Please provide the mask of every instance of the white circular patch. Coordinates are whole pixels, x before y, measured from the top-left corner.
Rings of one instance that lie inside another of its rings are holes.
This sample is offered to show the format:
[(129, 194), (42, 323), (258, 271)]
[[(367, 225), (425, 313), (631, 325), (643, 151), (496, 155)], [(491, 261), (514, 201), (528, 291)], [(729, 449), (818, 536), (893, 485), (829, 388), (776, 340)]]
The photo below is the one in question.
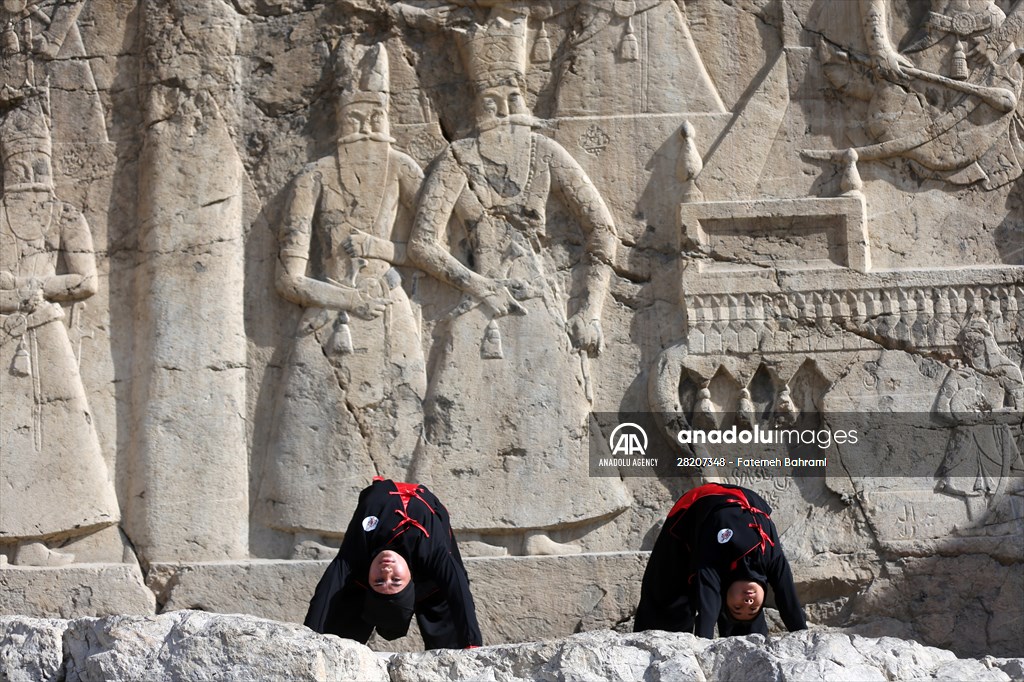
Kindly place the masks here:
[(734, 534), (732, 530), (728, 528), (724, 528), (719, 531), (717, 535), (717, 540), (719, 544), (724, 544), (728, 542), (732, 538)]
[(377, 526), (379, 521), (378, 517), (374, 516), (369, 516), (363, 519), (362, 524), (363, 529), (368, 532), (374, 530)]

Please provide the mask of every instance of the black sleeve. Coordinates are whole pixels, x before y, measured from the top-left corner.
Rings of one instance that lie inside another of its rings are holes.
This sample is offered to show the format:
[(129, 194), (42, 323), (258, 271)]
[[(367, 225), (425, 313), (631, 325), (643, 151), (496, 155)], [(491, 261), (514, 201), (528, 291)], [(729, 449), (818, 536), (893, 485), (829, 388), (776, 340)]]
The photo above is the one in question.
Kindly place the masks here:
[(447, 613), (454, 627), (454, 640), (459, 648), (482, 645), (482, 637), (477, 620), (473, 598), (469, 586), (469, 579), (461, 558), (450, 523), (447, 511), (431, 492), (428, 498), (436, 513), (431, 528), (431, 536), (428, 541), (419, 543), (421, 558), (447, 605)]
[(424, 642), (425, 649), (429, 650), (442, 649), (454, 649), (465, 648), (464, 639), (457, 630), (447, 601), (439, 589), (422, 601), (417, 601), (416, 608), (416, 617), (420, 633)]
[(771, 523), (770, 536), (776, 545), (765, 552), (768, 559), (766, 567), (766, 575), (773, 590), (776, 604), (784, 623), (789, 631), (793, 631), (806, 629), (806, 621), (803, 609), (796, 594), (796, 590), (792, 573), (788, 561), (785, 556), (775, 526)]
[(717, 570), (710, 566), (702, 566), (697, 572), (695, 577), (696, 607), (697, 613), (696, 618), (695, 635), (710, 639), (714, 637), (714, 628), (722, 607), (721, 592), (721, 579)]
[(354, 605), (351, 590), (355, 589), (353, 571), (353, 567), (365, 565), (368, 558), (368, 550), (365, 535), (362, 531), (361, 522), (364, 514), (367, 489), (361, 493), (359, 503), (349, 525), (338, 554), (329, 565), (318, 583), (308, 609), (304, 624), (316, 632), (327, 634), (339, 634), (339, 623), (347, 619), (357, 619), (362, 623), (360, 615), (361, 598), (358, 605)]
[(348, 566), (340, 553), (331, 563), (317, 584), (314, 594), (310, 601), (304, 624), (316, 632), (324, 634), (332, 602), (340, 595), (342, 588), (350, 574)]
[(693, 632), (693, 609), (689, 599), (688, 562), (684, 542), (669, 532), (669, 519), (659, 534), (645, 570), (641, 587), (641, 594), (634, 621), (634, 632), (650, 630), (662, 630), (676, 632)]

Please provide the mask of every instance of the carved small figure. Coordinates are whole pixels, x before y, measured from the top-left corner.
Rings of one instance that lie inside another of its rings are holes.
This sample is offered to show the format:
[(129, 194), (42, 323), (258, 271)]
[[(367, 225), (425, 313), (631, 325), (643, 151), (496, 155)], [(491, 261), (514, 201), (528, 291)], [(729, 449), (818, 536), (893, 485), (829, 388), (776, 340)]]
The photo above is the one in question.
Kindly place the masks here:
[(37, 90), (3, 113), (0, 159), (3, 165), (3, 195), (0, 201), (0, 371), (3, 375), (0, 408), (0, 543), (17, 542), (12, 563), (39, 566), (67, 564), (75, 559), (71, 553), (57, 551), (54, 546), (118, 522), (119, 517), (117, 501), (90, 412), (76, 356), (70, 342), (61, 304), (84, 300), (97, 292), (96, 264), (89, 227), (79, 210), (55, 197), (51, 161), (51, 139), (44, 111), (46, 92)]
[(979, 318), (968, 322), (961, 334), (960, 345), (966, 364), (949, 370), (940, 389), (934, 411), (943, 420), (956, 425), (936, 475), (940, 492), (965, 498), (970, 515), (979, 512), (979, 506), (989, 506), (1002, 494), (1022, 492), (1021, 478), (1024, 468), (1010, 425), (1021, 423), (1024, 413), (1024, 377), (1020, 368), (1000, 350), (987, 322)]
[(380, 44), (366, 50), (344, 44), (337, 51), (339, 136), (335, 153), (310, 164), (294, 179), (279, 239), (277, 293), (304, 309), (283, 374), (260, 494), (259, 518), (269, 526), (296, 534), (295, 557), (319, 557), (327, 554), (327, 538), (337, 536), (354, 508), (367, 471), (403, 478), (420, 434), (426, 378), (418, 325), (395, 265), (406, 264), (407, 221), (398, 220), (401, 210), (411, 219), (423, 172), (412, 158), (392, 147), (388, 118), (388, 54)]
[[(426, 182), (410, 243), (410, 253), (422, 268), (465, 293), (464, 301), (450, 313), (425, 405), (425, 442), (412, 472), (454, 504), (451, 512), (471, 530), (482, 534), (526, 531), (526, 553), (579, 551), (578, 545), (556, 546), (543, 531), (572, 526), (618, 513), (629, 504), (622, 482), (587, 477), (589, 357), (602, 351), (601, 315), (617, 241), (610, 211), (581, 167), (559, 144), (532, 131), (533, 120), (524, 102), (525, 18), (496, 8), (489, 22), (458, 35), (476, 91), (476, 136), (453, 143), (441, 156)], [(557, 189), (587, 237), (581, 267), (585, 286), (582, 304), (568, 320), (564, 314), (566, 303), (551, 265), (546, 262), (546, 205), (551, 191)], [(471, 251), (462, 262), (449, 251), (444, 232), (453, 212), (465, 226)], [(574, 504), (567, 505), (551, 490), (574, 489)]]

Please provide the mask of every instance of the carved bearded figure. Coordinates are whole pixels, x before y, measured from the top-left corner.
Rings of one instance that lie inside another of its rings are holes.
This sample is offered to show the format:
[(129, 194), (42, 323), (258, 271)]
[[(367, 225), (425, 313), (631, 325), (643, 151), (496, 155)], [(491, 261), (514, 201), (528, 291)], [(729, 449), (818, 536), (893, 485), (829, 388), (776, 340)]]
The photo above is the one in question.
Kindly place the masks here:
[[(525, 18), (496, 7), (487, 23), (459, 33), (462, 53), (476, 90), (476, 136), (453, 143), (441, 156), (425, 184), (409, 250), (421, 267), (466, 294), (440, 327), (440, 353), (433, 365), (425, 408), (424, 441), (411, 475), (440, 491), (464, 529), (485, 535), (526, 531), (526, 553), (567, 552), (544, 533), (619, 513), (629, 501), (619, 480), (589, 478), (587, 466), (589, 391), (588, 356), (599, 353), (602, 343), (600, 319), (617, 242), (612, 217), (598, 192), (578, 163), (557, 143), (533, 132), (524, 98)], [(581, 265), (587, 289), (578, 311), (567, 320), (565, 296), (553, 267), (546, 260), (546, 205), (552, 190), (558, 192), (587, 238)], [(447, 248), (446, 225), (454, 212), (468, 234), (469, 252), (462, 263)]]
[[(994, 503), (999, 495), (1022, 492), (1021, 478), (1024, 468), (1010, 425), (1019, 425), (1024, 417), (1024, 377), (1020, 368), (1001, 351), (987, 322), (978, 318), (968, 323), (961, 335), (960, 344), (966, 365), (949, 371), (943, 382), (934, 410), (941, 419), (956, 425), (947, 447), (944, 458), (936, 474), (940, 492), (965, 498), (980, 498), (986, 505)], [(974, 511), (970, 503), (967, 510)]]
[(907, 45), (899, 51), (890, 36), (887, 0), (859, 0), (855, 3), (830, 3), (825, 12), (858, 10), (868, 54), (833, 49), (823, 44), (822, 55), (825, 74), (839, 91), (869, 103), (865, 130), (874, 143), (855, 148), (861, 161), (901, 157), (914, 161), (936, 177), (961, 185), (979, 183), (986, 189), (995, 189), (1017, 179), (1024, 171), (1024, 106), (1021, 102), (1024, 70), (1019, 62), (1023, 52), (1016, 47), (1024, 26), (1024, 3), (1017, 2), (1009, 17), (991, 0), (934, 0), (919, 30), (904, 41)]
[(422, 400), (426, 387), (425, 368), (417, 322), (394, 264), (406, 264), (406, 235), (396, 219), (403, 210), (411, 217), (423, 172), (412, 158), (392, 148), (388, 122), (388, 82), (387, 51), (379, 44), (368, 50), (339, 46), (339, 136), (336, 153), (313, 162), (294, 179), (279, 240), (278, 293), (304, 309), (284, 369), (260, 494), (259, 518), (268, 526), (297, 534), (296, 557), (318, 557), (324, 550), (322, 539), (341, 534), (367, 480), (375, 474), (403, 479), (422, 426)]
[(85, 300), (97, 291), (97, 275), (90, 230), (79, 210), (55, 197), (51, 164), (51, 141), (44, 110), (46, 92), (25, 92), (17, 107), (4, 112), (0, 142), (4, 186), (0, 209), (0, 543), (17, 542), (13, 563), (29, 565), (60, 565), (74, 560), (71, 553), (56, 551), (51, 545), (117, 523), (119, 516), (117, 502), (97, 436), (61, 304)]

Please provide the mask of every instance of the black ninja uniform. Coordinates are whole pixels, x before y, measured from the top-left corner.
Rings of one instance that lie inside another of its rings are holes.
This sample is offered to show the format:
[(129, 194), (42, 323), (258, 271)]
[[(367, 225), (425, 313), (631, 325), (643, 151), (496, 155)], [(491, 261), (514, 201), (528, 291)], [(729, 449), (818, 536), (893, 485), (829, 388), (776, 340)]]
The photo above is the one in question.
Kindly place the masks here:
[(776, 527), (770, 518), (771, 508), (758, 494), (738, 486), (711, 483), (701, 486), (686, 493), (673, 507), (657, 539), (643, 578), (641, 596), (635, 619), (634, 631), (659, 630), (694, 633), (712, 639), (717, 619), (720, 636), (742, 635), (756, 633), (768, 635), (763, 607), (751, 621), (734, 620), (725, 605), (725, 593), (732, 582), (743, 579), (757, 582), (764, 588), (771, 585), (780, 614), (790, 632), (806, 628), (804, 613), (796, 594), (791, 570), (781, 547)]
[[(422, 485), (396, 482), (375, 477), (371, 486), (363, 490), (339, 551), (318, 584), (305, 620), (305, 625), (320, 633), (332, 634), (366, 643), (376, 626), (379, 634), (389, 641), (405, 635), (413, 611), (427, 649), (462, 648), (481, 645), (482, 641), (468, 579), (451, 527), (447, 511), (435, 495)], [(412, 577), (410, 584), (396, 596), (380, 595), (368, 586), (369, 567), (374, 557), (385, 549), (395, 551), (407, 561)]]

